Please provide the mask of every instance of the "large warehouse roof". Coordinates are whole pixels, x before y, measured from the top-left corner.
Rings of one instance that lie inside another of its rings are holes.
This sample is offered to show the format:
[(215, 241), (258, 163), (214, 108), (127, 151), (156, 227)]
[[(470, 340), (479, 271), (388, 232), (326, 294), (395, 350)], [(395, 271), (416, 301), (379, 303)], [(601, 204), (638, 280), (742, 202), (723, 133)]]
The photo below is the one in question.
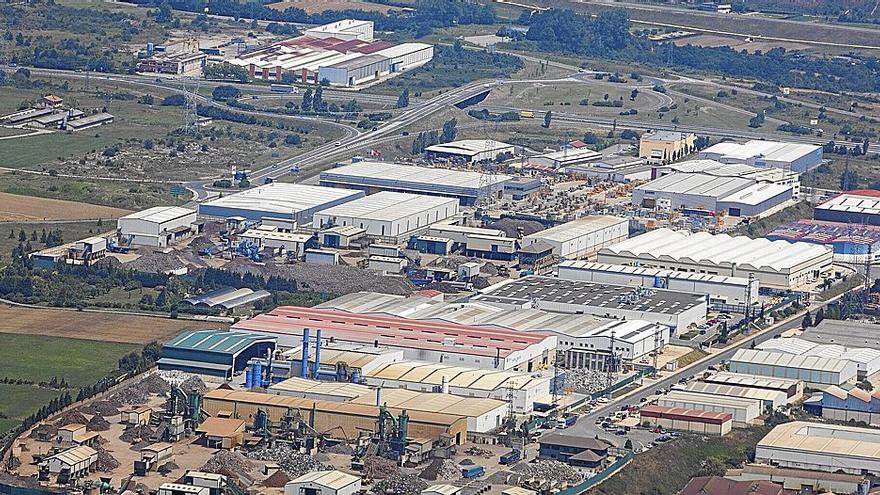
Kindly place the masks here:
[(826, 210), (842, 212), (875, 215), (880, 214), (880, 192), (871, 190), (865, 190), (861, 191), (853, 191), (841, 194), (815, 207), (820, 210)]
[(378, 193), (351, 201), (347, 203), (331, 207), (320, 211), (321, 215), (333, 217), (351, 217), (361, 219), (380, 221), (393, 221), (407, 217), (418, 212), (440, 207), (455, 200), (438, 196), (428, 196), (406, 193), (383, 191)]
[(620, 218), (612, 216), (598, 215), (600, 216), (590, 216), (584, 217), (540, 231), (525, 237), (524, 240), (535, 239), (552, 240), (550, 241), (564, 242), (597, 232), (609, 227), (628, 222), (626, 218)]
[[(557, 267), (573, 270), (597, 271), (635, 275), (677, 279), (719, 284), (738, 285), (744, 288), (749, 284), (748, 278), (690, 272), (683, 272), (671, 270), (601, 263), (579, 260), (567, 260), (559, 263)], [(560, 278), (565, 278), (561, 273)]]
[(829, 248), (815, 244), (781, 241), (771, 241), (764, 239), (753, 239), (743, 236), (732, 236), (725, 234), (712, 234), (705, 232), (692, 233), (661, 228), (626, 240), (600, 250), (600, 258), (603, 253), (636, 257), (645, 261), (668, 260), (681, 260), (704, 264), (731, 265), (759, 270), (764, 268), (778, 271), (787, 270), (814, 259), (831, 253)]
[(844, 243), (873, 245), (880, 242), (880, 226), (851, 224), (818, 220), (803, 219), (780, 226), (765, 236), (769, 239), (774, 240), (800, 241), (821, 244)]
[(793, 161), (803, 156), (814, 152), (822, 147), (810, 144), (757, 140), (751, 140), (743, 144), (727, 142), (714, 145), (701, 151), (700, 156), (722, 155), (722, 159), (747, 161), (758, 156), (770, 161)]
[(761, 388), (779, 390), (786, 390), (792, 387), (796, 387), (800, 381), (796, 379), (792, 379), (773, 377), (766, 377), (727, 372), (719, 372), (704, 378), (704, 382), (721, 383), (746, 387)]
[(864, 347), (876, 349), (880, 349), (880, 325), (874, 323), (849, 320), (834, 320), (825, 318), (817, 326), (807, 329), (799, 338), (822, 344), (836, 344), (851, 347)]
[(406, 361), (386, 365), (371, 372), (366, 373), (365, 377), (375, 380), (387, 380), (411, 382), (429, 385), (441, 385), (445, 376), (450, 387), (470, 388), (470, 389), (491, 391), (509, 388), (514, 390), (527, 389), (549, 382), (549, 378), (543, 377), (536, 377), (528, 373), (509, 371), (476, 369), (438, 363)]
[(833, 372), (842, 372), (846, 370), (848, 361), (843, 359), (826, 358), (815, 356), (805, 356), (752, 349), (739, 349), (730, 360), (733, 362), (743, 362), (771, 366)]
[(125, 219), (137, 219), (154, 223), (164, 223), (182, 217), (196, 213), (195, 211), (186, 208), (171, 206), (156, 206), (121, 217), (120, 220)]
[(862, 457), (870, 458), (875, 460), (880, 458), (880, 431), (874, 429), (798, 421), (778, 425), (758, 443), (758, 447), (779, 448), (791, 451), (802, 451), (831, 456), (836, 455)]
[[(488, 398), (464, 397), (456, 395), (440, 393), (430, 393), (394, 388), (384, 388), (379, 391), (379, 401), (391, 408), (419, 411), (425, 411), (474, 417), (483, 415), (507, 406), (504, 401)], [(376, 392), (372, 390), (349, 402), (357, 404), (375, 404), (377, 399)]]
[(277, 383), (273, 384), (268, 388), (268, 392), (283, 395), (288, 395), (303, 394), (306, 396), (326, 396), (339, 398), (341, 400), (351, 400), (366, 394), (371, 394), (373, 390), (366, 386), (354, 383), (344, 382), (317, 381), (299, 377), (292, 377)]
[(308, 185), (275, 182), (206, 202), (200, 206), (247, 210), (254, 210), (281, 215), (289, 215), (338, 201), (355, 199), (364, 195), (362, 191)]
[(166, 343), (162, 347), (184, 349), (203, 352), (209, 352), (231, 354), (236, 354), (256, 343), (263, 342), (274, 342), (276, 338), (266, 335), (219, 330), (200, 330), (181, 333)]
[(674, 173), (663, 176), (637, 188), (654, 191), (661, 191), (674, 194), (686, 194), (721, 198), (747, 187), (754, 182), (748, 178), (720, 176), (698, 173)]
[(470, 171), (412, 166), (383, 162), (363, 161), (322, 172), (321, 177), (322, 181), (326, 177), (343, 178), (350, 184), (370, 184), (375, 180), (385, 180), (400, 183), (411, 189), (422, 187), (426, 192), (430, 192), (438, 186), (445, 186), (477, 189), (509, 180), (512, 176), (500, 174), (486, 174)]
[(500, 152), (506, 149), (513, 149), (513, 145), (493, 140), (460, 140), (452, 142), (427, 146), (426, 151), (430, 152), (461, 155), (468, 156), (474, 156), (481, 153), (492, 152)]

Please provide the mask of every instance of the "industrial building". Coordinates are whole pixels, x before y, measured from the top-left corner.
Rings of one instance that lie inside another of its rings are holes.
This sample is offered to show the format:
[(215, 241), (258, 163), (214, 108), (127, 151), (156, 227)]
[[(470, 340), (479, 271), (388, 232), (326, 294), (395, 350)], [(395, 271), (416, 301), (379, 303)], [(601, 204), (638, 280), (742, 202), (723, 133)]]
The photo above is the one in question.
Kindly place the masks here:
[(660, 427), (664, 429), (690, 432), (705, 435), (723, 436), (731, 431), (733, 420), (733, 414), (725, 412), (712, 412), (701, 410), (646, 405), (640, 408), (640, 424), (646, 424), (650, 427)]
[(175, 370), (227, 379), (231, 379), (236, 372), (243, 371), (251, 358), (265, 355), (276, 347), (276, 338), (271, 336), (240, 332), (216, 330), (200, 330), (181, 333), (163, 345), (162, 356), (157, 363), (160, 370)]
[(333, 470), (329, 471), (317, 471), (304, 474), (288, 482), (284, 487), (284, 495), (355, 495), (361, 491), (361, 478), (338, 470)]
[(228, 195), (199, 204), (199, 215), (217, 218), (225, 218), (237, 216), (254, 221), (259, 221), (265, 218), (276, 218), (292, 220), (300, 224), (311, 222), (313, 213), (360, 198), (365, 195), (363, 191), (277, 182), (276, 182)]
[(374, 37), (374, 25), (373, 21), (345, 19), (339, 21), (311, 28), (305, 30), (304, 34), (310, 37), (322, 39), (330, 38), (348, 41), (353, 40), (372, 41)]
[(880, 431), (874, 429), (797, 421), (778, 425), (757, 444), (755, 455), (756, 462), (787, 468), (803, 469), (836, 473), (841, 472), (860, 475), (880, 475)]
[(761, 287), (783, 290), (795, 289), (820, 278), (822, 274), (830, 270), (832, 262), (832, 252), (830, 248), (806, 243), (793, 243), (719, 234), (715, 235), (705, 232), (693, 233), (660, 228), (601, 249), (598, 254), (598, 262), (603, 263), (665, 269), (687, 272), (746, 278), (752, 276), (758, 280)]
[(880, 426), (880, 391), (868, 391), (855, 387), (848, 391), (836, 386), (829, 386), (809, 397), (803, 404), (803, 408), (807, 412), (826, 419), (844, 422), (863, 422), (872, 426)]
[(98, 460), (98, 454), (96, 450), (88, 446), (83, 445), (70, 448), (54, 454), (44, 457), (39, 464), (40, 475), (41, 479), (47, 479), (49, 475), (59, 475), (59, 477), (70, 481), (78, 479), (89, 474), (93, 469)]
[(318, 233), (319, 245), (330, 248), (339, 248), (346, 249), (351, 247), (366, 235), (366, 230), (353, 226), (335, 226)]
[(757, 301), (759, 294), (759, 282), (753, 279), (670, 270), (598, 263), (586, 261), (563, 261), (557, 265), (557, 275), (560, 279), (626, 286), (637, 286), (708, 295), (710, 304), (741, 305), (748, 301)]
[(660, 353), (670, 339), (670, 329), (660, 324), (637, 320), (622, 320), (607, 322), (597, 327), (585, 326), (567, 326), (553, 327), (550, 331), (558, 336), (557, 357), (566, 368), (575, 369), (583, 368), (600, 370), (619, 369), (622, 365), (651, 364), (650, 358), (655, 352)]
[(592, 468), (598, 467), (608, 455), (608, 450), (612, 445), (604, 440), (587, 437), (561, 434), (557, 433), (550, 433), (539, 438), (539, 444), (538, 459), (551, 459), (566, 463), (574, 466)]
[(846, 320), (835, 320), (826, 318), (821, 320), (816, 326), (808, 328), (799, 338), (820, 344), (835, 344), (847, 347), (880, 349), (880, 325), (866, 321)]
[(872, 190), (859, 190), (842, 193), (817, 206), (814, 212), (814, 219), (847, 224), (880, 226), (880, 191)]
[[(383, 347), (376, 347), (371, 343), (367, 345), (359, 345), (325, 341), (321, 345), (321, 356), (317, 371), (318, 377), (332, 376), (338, 381), (346, 382), (352, 380), (355, 375), (363, 376), (382, 366), (392, 363), (405, 361), (403, 350)], [(272, 360), (272, 374), (277, 377), (295, 377), (300, 376), (302, 368), (302, 345), (283, 351), (283, 360)], [(306, 369), (315, 370), (315, 345), (310, 344), (310, 351), (305, 355), (308, 362)], [(269, 364), (266, 359), (257, 360), (267, 369)], [(345, 363), (339, 367), (338, 363)]]
[[(741, 470), (737, 480), (756, 482), (771, 483), (778, 487), (796, 494), (807, 488), (812, 489), (812, 493), (870, 493), (871, 480), (867, 476), (776, 467), (763, 464), (745, 464)], [(772, 493), (759, 492), (763, 495), (776, 495)], [(778, 495), (786, 495), (786, 491)], [(749, 493), (756, 493), (752, 489)], [(696, 495), (690, 493), (683, 495)]]
[(115, 117), (111, 114), (106, 112), (101, 112), (95, 114), (67, 121), (65, 128), (73, 132), (85, 130), (104, 125), (111, 124), (114, 120)]
[(684, 409), (720, 413), (727, 413), (732, 415), (732, 427), (741, 428), (753, 426), (764, 412), (761, 407), (761, 401), (747, 398), (727, 397), (677, 390), (673, 390), (658, 398), (657, 405), (663, 407)]
[(702, 215), (714, 213), (746, 217), (758, 216), (792, 199), (794, 194), (793, 189), (788, 185), (769, 182), (758, 182), (747, 178), (718, 176), (700, 173), (671, 173), (637, 187), (633, 190), (632, 201), (633, 206), (666, 211), (677, 211)]
[(401, 72), (422, 66), (433, 59), (433, 45), (422, 43), (404, 43), (393, 46), (376, 51), (375, 54), (389, 59), (389, 69), (391, 73)]
[(629, 234), (629, 223), (627, 219), (610, 216), (587, 216), (525, 236), (522, 240), (522, 246), (527, 247), (537, 242), (541, 241), (553, 246), (553, 254), (566, 259), (578, 259), (592, 256), (601, 248), (615, 244), (627, 238)]
[(240, 244), (244, 242), (252, 243), (259, 251), (269, 251), (272, 255), (281, 254), (285, 254), (293, 258), (300, 260), (304, 259), (306, 250), (318, 247), (317, 237), (313, 234), (305, 233), (279, 232), (276, 227), (262, 226), (250, 229), (240, 234), (238, 238)]
[(758, 344), (756, 348), (762, 350), (773, 352), (778, 352), (801, 356), (814, 356), (852, 361), (857, 365), (858, 373), (857, 380), (863, 380), (880, 371), (880, 350), (871, 348), (861, 347), (857, 348), (844, 346), (837, 344), (821, 344), (796, 337), (789, 337), (769, 340)]
[[(258, 410), (264, 411), (271, 422), (280, 422), (291, 412), (300, 411), (316, 431), (328, 434), (331, 438), (355, 441), (359, 431), (373, 431), (381, 408), (374, 405), (364, 405), (288, 397), (270, 394), (237, 390), (217, 389), (207, 392), (203, 397), (203, 407), (209, 416), (218, 416), (221, 412), (253, 424)], [(461, 445), (467, 439), (467, 420), (464, 416), (416, 411), (407, 411), (409, 422), (408, 428), (411, 436), (424, 438), (434, 441), (448, 437), (454, 445)], [(400, 414), (401, 410), (390, 408), (396, 414)]]
[(492, 140), (459, 140), (450, 142), (428, 146), (425, 150), (428, 156), (435, 158), (445, 158), (463, 161), (466, 163), (471, 163), (487, 161), (493, 161), (505, 155), (511, 157), (514, 155), (515, 151), (514, 145)]
[(169, 206), (157, 206), (121, 217), (117, 221), (118, 235), (123, 242), (135, 246), (165, 247), (182, 239), (201, 232), (201, 225), (196, 222), (197, 212), (186, 208)]
[(528, 164), (530, 168), (538, 168), (550, 171), (600, 161), (603, 157), (602, 153), (597, 152), (589, 148), (574, 149), (567, 147), (559, 151), (555, 151), (532, 156), (528, 158)]
[(182, 53), (170, 54), (164, 53), (152, 55), (137, 62), (136, 71), (142, 73), (191, 76), (201, 76), (202, 71), (207, 64), (207, 55), (202, 52), (195, 52), (191, 53)]
[(499, 194), (503, 191), (504, 185), (512, 176), (501, 174), (487, 174), (479, 172), (436, 168), (420, 167), (382, 162), (360, 161), (321, 172), (319, 179), (321, 185), (363, 190), (370, 194), (380, 191), (399, 192), (458, 198), (462, 205), (472, 205), (488, 195)]
[(654, 131), (645, 133), (640, 137), (638, 157), (646, 159), (649, 163), (666, 163), (680, 159), (694, 151), (696, 138), (695, 134), (670, 131)]
[(329, 81), (330, 85), (353, 87), (368, 81), (375, 81), (390, 73), (390, 58), (374, 53), (320, 67), (318, 74), (319, 81)]
[(503, 194), (516, 201), (525, 200), (536, 195), (542, 191), (546, 190), (543, 179), (537, 178), (515, 177), (504, 183)]
[(749, 179), (759, 183), (770, 183), (790, 186), (793, 191), (793, 198), (800, 198), (800, 174), (796, 172), (779, 168), (762, 168), (744, 164), (727, 164), (707, 159), (689, 160), (662, 165), (653, 165), (650, 179), (656, 179), (672, 173), (695, 173), (720, 177)]
[(703, 377), (702, 381), (709, 383), (738, 386), (744, 388), (751, 388), (763, 390), (777, 391), (785, 393), (787, 398), (788, 403), (796, 402), (802, 398), (804, 385), (803, 381), (797, 379), (783, 378), (773, 378), (727, 372), (716, 372)]
[(734, 373), (771, 377), (777, 377), (801, 380), (809, 386), (840, 385), (856, 382), (858, 371), (856, 363), (847, 360), (809, 356), (803, 356), (752, 349), (739, 349), (729, 361), (729, 370)]
[(727, 164), (744, 164), (764, 168), (777, 168), (802, 173), (809, 171), (821, 164), (823, 157), (823, 146), (799, 143), (791, 143), (757, 140), (751, 140), (742, 144), (731, 142), (721, 142), (700, 151), (699, 158), (712, 160)]
[(578, 165), (565, 166), (564, 173), (582, 177), (595, 178), (605, 182), (626, 183), (638, 180), (648, 180), (652, 178), (652, 166), (646, 164), (646, 160), (638, 157), (622, 156), (607, 157), (591, 163)]
[(880, 262), (880, 226), (849, 224), (816, 220), (799, 220), (778, 227), (764, 237), (772, 241), (781, 240), (792, 242), (804, 242), (823, 245), (831, 245), (833, 252), (834, 263), (863, 265), (869, 256), (872, 263)]
[(453, 249), (466, 247), (469, 241), (472, 237), (487, 238), (503, 238), (507, 236), (503, 230), (467, 226), (454, 224), (446, 222), (439, 222), (430, 226), (426, 234), (434, 237), (448, 239), (453, 241)]
[(196, 296), (192, 296), (181, 301), (180, 305), (185, 305), (202, 310), (208, 310), (215, 309), (238, 314), (250, 310), (255, 303), (261, 300), (271, 297), (271, 293), (265, 290), (261, 290), (255, 291), (249, 288), (245, 288), (237, 289), (229, 287), (224, 287)]
[(390, 240), (394, 242), (407, 238), (413, 234), (423, 232), (433, 223), (447, 219), (457, 214), (459, 205), (457, 199), (435, 196), (428, 196), (406, 193), (382, 191), (378, 193), (325, 209), (314, 214), (313, 223), (322, 229), (334, 226), (355, 226), (366, 231), (366, 235)]
[(720, 384), (697, 381), (688, 384), (684, 390), (691, 392), (709, 395), (715, 395), (723, 397), (746, 398), (760, 401), (761, 411), (774, 410), (788, 404), (788, 398), (785, 392), (776, 390), (771, 390)]
[(399, 317), (357, 315), (334, 310), (282, 306), (248, 320), (241, 321), (232, 326), (234, 331), (247, 332), (277, 336), (279, 345), (290, 347), (298, 346), (306, 328), (321, 328), (324, 336), (338, 342), (366, 345), (374, 344), (402, 350), (407, 359), (454, 364), (484, 369), (535, 371), (539, 366), (549, 364), (557, 343), (556, 338), (548, 335), (528, 334), (497, 328), (413, 320)]
[(698, 324), (705, 320), (708, 308), (705, 296), (691, 293), (608, 285), (581, 281), (564, 280), (540, 276), (528, 276), (519, 279), (502, 281), (481, 291), (479, 295), (473, 297), (470, 301), (510, 309), (521, 309), (530, 308), (554, 312), (573, 314), (585, 314), (604, 317), (652, 322), (667, 326), (682, 334), (691, 324)]

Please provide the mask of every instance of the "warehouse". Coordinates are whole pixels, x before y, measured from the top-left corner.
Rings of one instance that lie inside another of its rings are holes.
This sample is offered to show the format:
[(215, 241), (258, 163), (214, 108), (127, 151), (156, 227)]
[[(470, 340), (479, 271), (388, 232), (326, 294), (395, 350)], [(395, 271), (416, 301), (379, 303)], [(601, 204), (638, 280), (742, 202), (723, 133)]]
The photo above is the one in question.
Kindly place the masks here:
[(613, 446), (604, 440), (572, 435), (566, 435), (558, 433), (550, 433), (539, 438), (539, 444), (538, 459), (551, 459), (581, 467), (597, 467), (608, 455), (609, 448)]
[(700, 173), (672, 173), (635, 188), (632, 195), (633, 206), (666, 211), (677, 211), (694, 212), (699, 214), (716, 213), (734, 216), (758, 216), (792, 199), (795, 191), (788, 185), (766, 182), (758, 182), (748, 178), (718, 176)]
[(840, 385), (855, 382), (858, 374), (857, 366), (855, 362), (839, 359), (825, 358), (813, 356), (802, 356), (751, 349), (739, 349), (729, 362), (729, 370), (734, 373), (772, 377), (788, 378), (802, 380), (809, 386)]
[(330, 85), (353, 87), (365, 82), (378, 80), (389, 73), (391, 60), (387, 57), (376, 54), (370, 54), (320, 67), (318, 77), (320, 81), (329, 81)]
[(872, 190), (851, 191), (838, 195), (815, 207), (814, 219), (847, 224), (880, 226), (880, 191)]
[(631, 320), (642, 320), (667, 326), (678, 333), (684, 333), (689, 326), (704, 321), (708, 310), (705, 296), (691, 293), (598, 284), (589, 282), (565, 280), (540, 276), (529, 276), (518, 279), (504, 281), (484, 289), (470, 301), (508, 309), (521, 309), (530, 308), (568, 314), (580, 313), (597, 316)]
[(744, 278), (669, 270), (597, 263), (586, 261), (563, 261), (557, 267), (558, 278), (568, 280), (576, 280), (596, 283), (626, 286), (637, 286), (703, 294), (708, 296), (711, 304), (742, 305), (748, 298), (757, 302), (759, 294), (759, 285), (757, 280)]
[(536, 195), (541, 192), (546, 190), (543, 179), (538, 178), (515, 177), (505, 182), (504, 187), (503, 194), (509, 197), (515, 201), (519, 201), (528, 199)]
[[(338, 381), (343, 382), (356, 381), (356, 378), (387, 364), (405, 360), (402, 350), (383, 347), (376, 347), (371, 343), (367, 345), (353, 345), (323, 340), (321, 348), (321, 361), (318, 371), (320, 377), (333, 377)], [(302, 346), (297, 346), (282, 352), (283, 359), (271, 361), (271, 371), (274, 377), (299, 377), (301, 372), (302, 356)], [(315, 346), (313, 342), (307, 357), (309, 364), (307, 369), (314, 373), (315, 352)], [(268, 373), (268, 360), (264, 358), (257, 358), (250, 360), (250, 366), (259, 362)]]
[(778, 227), (764, 237), (772, 241), (781, 240), (792, 242), (804, 242), (831, 246), (833, 250), (833, 258), (835, 263), (863, 265), (870, 254), (872, 264), (880, 261), (880, 226), (846, 224), (842, 223), (817, 220), (800, 220)]
[(432, 224), (428, 230), (426, 235), (442, 238), (447, 238), (451, 240), (455, 243), (455, 247), (465, 247), (472, 236), (502, 238), (506, 236), (505, 232), (501, 230), (460, 225), (453, 224), (445, 222)]
[(596, 178), (603, 182), (628, 183), (638, 180), (651, 180), (653, 167), (646, 164), (646, 160), (641, 158), (628, 156), (613, 156), (607, 158), (603, 158), (593, 163), (569, 166), (564, 169), (564, 173), (577, 176), (592, 178)]
[(430, 61), (433, 57), (433, 45), (422, 43), (404, 43), (384, 49), (375, 52), (376, 55), (387, 57), (390, 61), (390, 72), (394, 73), (406, 71), (423, 65)]
[(200, 227), (196, 221), (197, 215), (196, 211), (180, 207), (157, 206), (121, 217), (117, 220), (117, 227), (120, 238), (132, 245), (159, 247), (165, 247), (173, 243), (196, 233), (200, 233)]
[(407, 359), (435, 362), (452, 362), (458, 365), (484, 369), (533, 371), (550, 363), (551, 353), (556, 347), (556, 338), (548, 335), (522, 333), (503, 329), (446, 323), (426, 322), (395, 317), (357, 315), (331, 310), (283, 306), (233, 325), (233, 330), (278, 336), (280, 346), (294, 347), (300, 344), (305, 328), (320, 328), (325, 338), (340, 342), (367, 345), (380, 345), (403, 350)]
[(408, 262), (406, 258), (402, 258), (386, 256), (369, 256), (367, 269), (382, 272), (385, 274), (399, 274), (407, 269)]
[[(557, 352), (566, 368), (575, 369), (582, 368), (600, 370), (608, 370), (609, 364), (616, 370), (622, 365), (648, 364), (648, 360), (655, 351), (661, 352), (670, 339), (670, 328), (654, 323), (637, 320), (621, 320), (607, 322), (596, 327), (580, 325), (574, 326), (555, 326), (550, 330), (558, 336)], [(610, 361), (613, 344), (615, 361)]]
[(460, 160), (466, 163), (471, 163), (487, 161), (494, 161), (503, 156), (512, 157), (515, 153), (515, 148), (513, 145), (493, 140), (485, 139), (487, 140), (459, 140), (441, 144), (437, 144), (426, 147), (425, 150), (430, 158), (444, 158)]
[(651, 163), (666, 163), (677, 160), (691, 153), (695, 148), (696, 136), (692, 133), (687, 133), (668, 131), (654, 131), (645, 133), (640, 137), (639, 148), (639, 157), (645, 159)]
[(99, 113), (76, 119), (68, 121), (66, 124), (66, 129), (75, 132), (93, 128), (112, 123), (115, 117), (111, 114), (106, 112), (101, 112)]
[(658, 398), (657, 405), (662, 407), (677, 408), (719, 413), (728, 413), (732, 415), (732, 427), (737, 428), (743, 428), (753, 426), (760, 415), (764, 412), (761, 408), (761, 401), (745, 398), (725, 397), (677, 390), (673, 390)]
[(534, 243), (541, 241), (553, 246), (553, 254), (567, 259), (577, 259), (593, 256), (599, 249), (625, 240), (629, 234), (629, 223), (627, 219), (610, 216), (588, 216), (525, 236), (522, 240), (522, 246), (527, 247)]
[(421, 167), (382, 162), (360, 161), (321, 172), (319, 179), (321, 185), (363, 190), (370, 194), (380, 191), (389, 191), (458, 198), (462, 205), (473, 205), (480, 199), (488, 195), (499, 194), (503, 191), (504, 183), (512, 178), (508, 175), (498, 174), (486, 174), (478, 172), (436, 168)]
[(875, 349), (880, 349), (880, 325), (866, 321), (844, 320), (846, 321), (827, 319), (821, 320), (815, 327), (811, 327), (798, 337), (802, 339), (821, 344), (835, 344), (847, 347), (859, 347)]
[(316, 400), (339, 402), (347, 402), (364, 395), (375, 397), (375, 392), (368, 386), (355, 383), (336, 381), (322, 381), (297, 377), (291, 377), (269, 386), (266, 392), (271, 394)]
[(711, 146), (699, 152), (699, 158), (712, 160), (727, 164), (745, 164), (762, 168), (776, 168), (793, 171), (799, 173), (804, 173), (820, 165), (823, 159), (823, 146), (799, 143), (791, 143), (757, 140), (751, 140), (743, 144), (724, 142)]
[[(244, 420), (248, 423), (254, 423), (258, 409), (265, 411), (270, 422), (280, 424), (290, 412), (299, 410), (308, 416), (308, 422), (316, 430), (327, 434), (332, 438), (354, 441), (359, 431), (374, 431), (379, 410), (376, 406), (297, 398), (238, 390), (217, 389), (207, 392), (203, 397), (203, 406), (206, 413), (211, 416), (217, 416), (222, 412), (231, 412), (232, 417)], [(421, 437), (436, 441), (442, 436), (448, 435), (452, 437), (455, 445), (461, 445), (467, 438), (467, 421), (465, 417), (457, 415), (411, 411), (407, 411), (409, 416), (409, 434), (413, 437)], [(396, 416), (401, 410), (389, 408)]]
[(729, 385), (733, 385), (741, 387), (784, 392), (786, 395), (788, 403), (795, 402), (802, 398), (804, 385), (803, 381), (795, 379), (781, 378), (773, 378), (742, 374), (727, 372), (718, 372), (703, 377), (702, 380), (707, 383), (712, 383)]
[(336, 226), (318, 233), (319, 245), (330, 248), (345, 249), (352, 247), (355, 242), (361, 240), (366, 234), (366, 230), (353, 226), (340, 227), (342, 226)]
[(510, 238), (503, 236), (498, 237), (492, 236), (470, 235), (464, 250), (465, 256), (475, 258), (505, 261), (511, 261), (515, 259), (517, 255), (519, 244), (517, 238)]
[(466, 397), (491, 398), (511, 403), (515, 413), (531, 413), (535, 402), (548, 401), (551, 397), (550, 378), (527, 373), (469, 368), (451, 364), (452, 360), (445, 363), (432, 363), (412, 361), (406, 361), (386, 365), (371, 371), (365, 372), (363, 376), (367, 384), (384, 389), (399, 389), (424, 392), (442, 392), (444, 382), (450, 394)]
[(250, 311), (256, 302), (271, 297), (271, 293), (265, 290), (254, 291), (249, 288), (244, 288), (238, 289), (227, 287), (223, 287), (197, 296), (193, 296), (185, 299), (180, 302), (181, 305), (187, 305), (202, 310), (218, 309), (227, 312), (238, 314)]
[(259, 221), (265, 218), (276, 218), (293, 220), (300, 224), (310, 223), (315, 212), (360, 198), (365, 195), (362, 191), (287, 183), (274, 182), (265, 185), (208, 201), (199, 205), (199, 215), (217, 218), (224, 218), (239, 216), (250, 220)]
[(366, 235), (386, 239), (394, 243), (407, 238), (413, 234), (423, 232), (433, 223), (452, 217), (458, 213), (458, 201), (452, 198), (383, 191), (363, 198), (322, 210), (313, 216), (313, 222), (317, 227), (324, 228), (335, 226), (354, 226), (366, 230)]
[(836, 421), (849, 422), (863, 422), (872, 426), (880, 426), (880, 391), (866, 391), (857, 387), (847, 390), (834, 386), (829, 386), (806, 400), (803, 405), (805, 411), (820, 417)]
[(68, 479), (72, 481), (87, 475), (93, 470), (93, 466), (98, 462), (98, 454), (96, 450), (88, 446), (82, 445), (65, 450), (43, 458), (39, 464), (39, 469), (42, 476), (65, 473)]
[(698, 159), (653, 166), (651, 178), (655, 179), (673, 173), (696, 173), (721, 177), (749, 179), (761, 183), (769, 183), (792, 186), (794, 198), (799, 197), (800, 187), (799, 173), (778, 168), (761, 168), (745, 164), (727, 164), (707, 159)]
[(805, 243), (774, 242), (763, 239), (753, 239), (743, 236), (732, 237), (726, 234), (693, 233), (660, 228), (602, 249), (598, 253), (598, 262), (602, 263), (666, 269), (687, 272), (746, 278), (753, 274), (762, 287), (783, 290), (795, 289), (818, 279), (832, 268), (832, 250), (826, 247)]
[(757, 444), (755, 455), (756, 462), (791, 468), (831, 472), (842, 472), (854, 474), (880, 475), (880, 431), (873, 429), (798, 421), (778, 425)]
[(304, 474), (288, 482), (284, 487), (284, 495), (355, 495), (361, 491), (361, 478), (338, 470), (330, 471), (318, 471)]
[(276, 338), (260, 334), (217, 330), (200, 330), (181, 333), (163, 345), (162, 356), (157, 363), (160, 370), (175, 370), (227, 379), (231, 379), (234, 373), (244, 370), (248, 361), (254, 357), (263, 356), (276, 347)]
[(374, 21), (347, 19), (311, 28), (305, 30), (304, 35), (311, 37), (321, 39), (331, 38), (348, 41), (351, 40), (372, 41), (374, 37)]
[(658, 426), (664, 429), (683, 431), (707, 435), (723, 436), (731, 432), (733, 415), (725, 412), (711, 412), (700, 410), (666, 407), (651, 405), (646, 405), (639, 410), (640, 418), (639, 423), (653, 428)]
[(267, 250), (275, 254), (287, 254), (294, 258), (301, 260), (305, 257), (305, 250), (318, 247), (317, 238), (312, 234), (280, 232), (274, 227), (260, 226), (260, 227), (248, 230), (239, 235), (239, 242), (249, 242), (256, 246), (260, 251)]
[(528, 157), (529, 168), (540, 168), (548, 170), (557, 170), (563, 168), (599, 161), (603, 158), (602, 154), (589, 148), (573, 149), (567, 147), (561, 150)]
[(757, 349), (802, 356), (813, 356), (845, 360), (854, 362), (858, 368), (857, 380), (863, 380), (880, 371), (880, 350), (862, 347), (861, 348), (847, 347), (836, 344), (821, 344), (795, 337), (789, 337), (769, 340), (757, 345)]
[(785, 392), (771, 390), (752, 388), (696, 381), (688, 384), (685, 389), (686, 391), (708, 395), (715, 395), (725, 397), (743, 398), (752, 399), (760, 401), (760, 407), (761, 411), (774, 410), (787, 404), (788, 398)]

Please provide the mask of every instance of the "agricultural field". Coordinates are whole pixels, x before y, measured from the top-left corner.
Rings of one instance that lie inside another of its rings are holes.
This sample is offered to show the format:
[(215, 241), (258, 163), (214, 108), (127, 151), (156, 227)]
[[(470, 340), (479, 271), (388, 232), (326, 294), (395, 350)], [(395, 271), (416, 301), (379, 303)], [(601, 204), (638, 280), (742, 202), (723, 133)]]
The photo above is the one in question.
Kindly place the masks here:
[(116, 208), (54, 199), (38, 198), (4, 193), (0, 192), (0, 221), (28, 221), (51, 220), (79, 220), (103, 218), (117, 218), (128, 213), (127, 210)]
[(61, 391), (43, 388), (31, 385), (0, 384), (0, 434), (14, 428), (27, 417), (32, 414), (55, 398), (61, 395)]
[(85, 312), (55, 309), (28, 308), (0, 305), (0, 333), (15, 334), (38, 335), (131, 344), (144, 344), (154, 341), (162, 342), (186, 329), (215, 328), (225, 328), (226, 325), (213, 322), (209, 324), (186, 320), (147, 316), (140, 316), (99, 312)]

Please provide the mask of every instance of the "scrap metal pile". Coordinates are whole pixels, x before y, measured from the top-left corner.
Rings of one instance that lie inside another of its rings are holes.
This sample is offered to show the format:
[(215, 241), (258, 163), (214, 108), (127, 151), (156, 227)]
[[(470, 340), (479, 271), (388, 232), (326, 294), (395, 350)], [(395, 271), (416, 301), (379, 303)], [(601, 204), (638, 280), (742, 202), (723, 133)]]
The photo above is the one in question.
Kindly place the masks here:
[(313, 456), (295, 451), (283, 444), (281, 444), (271, 447), (265, 447), (252, 451), (247, 454), (249, 458), (257, 460), (275, 462), (290, 478), (295, 478), (307, 473), (329, 469)]

